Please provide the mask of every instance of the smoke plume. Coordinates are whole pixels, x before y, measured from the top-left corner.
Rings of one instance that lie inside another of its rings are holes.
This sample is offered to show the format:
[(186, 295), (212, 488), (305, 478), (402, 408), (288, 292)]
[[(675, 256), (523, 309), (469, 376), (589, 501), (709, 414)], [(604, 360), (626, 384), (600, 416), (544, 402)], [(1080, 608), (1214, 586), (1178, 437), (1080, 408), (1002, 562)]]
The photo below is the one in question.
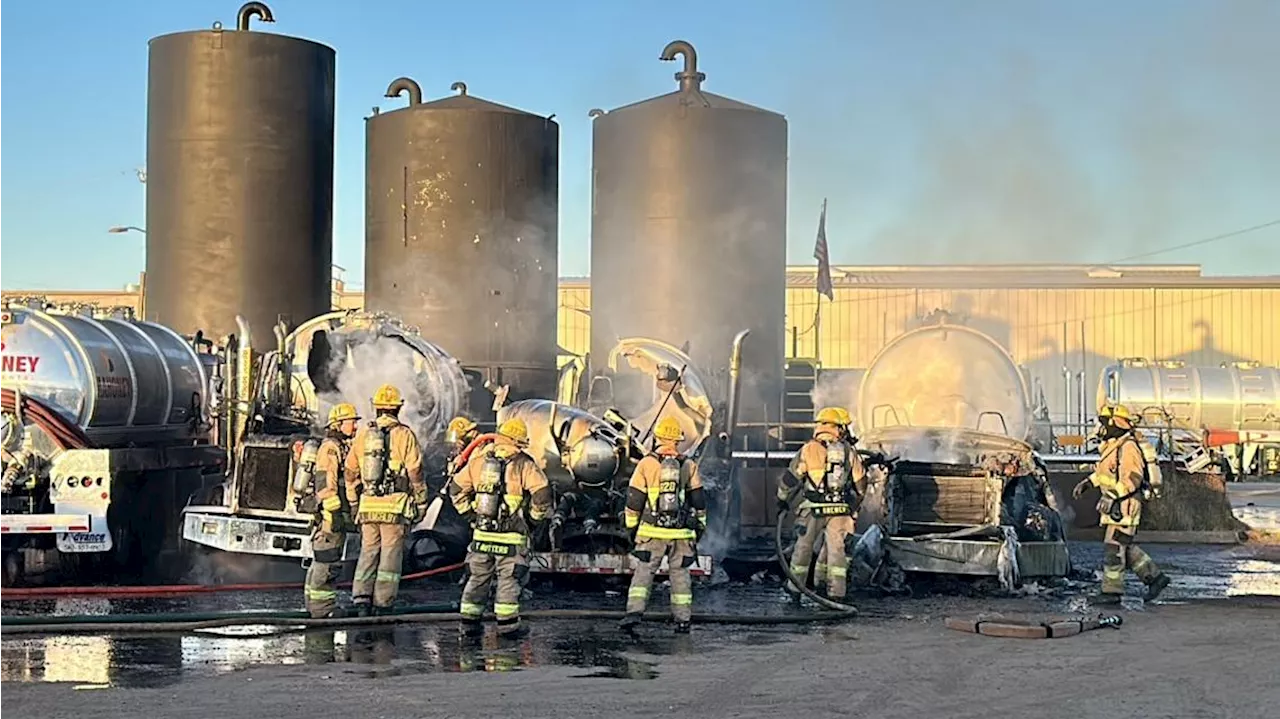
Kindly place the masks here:
[[(1280, 138), (1273, 118), (1280, 116), (1280, 94), (1273, 88), (1280, 71), (1280, 6), (1266, 0), (1239, 0), (1182, 7), (1161, 20), (1162, 32), (1142, 33), (1141, 25), (1131, 24), (1114, 40), (1104, 37), (1051, 67), (1037, 67), (1026, 54), (1011, 53), (996, 80), (984, 85), (980, 76), (938, 77), (938, 85), (962, 84), (964, 93), (940, 93), (916, 106), (918, 122), (912, 195), (873, 243), (902, 259), (926, 257), (933, 262), (1036, 261), (1106, 261), (1165, 248), (1204, 228), (1203, 217), (1242, 218), (1248, 224), (1274, 218), (1253, 216), (1268, 188), (1280, 192)], [(1276, 258), (1280, 253), (1260, 235), (1255, 245), (1263, 257)], [(1070, 96), (1072, 113), (1058, 112), (1055, 97)], [(987, 9), (1006, 14), (1007, 6), (1002, 2)], [(1245, 251), (1249, 237), (1236, 246)]]
[(374, 414), (371, 399), (381, 385), (389, 383), (400, 389), (404, 402), (399, 417), (401, 422), (412, 428), (424, 445), (441, 435), (448, 421), (460, 411), (467, 394), (467, 383), (456, 363), (441, 351), (432, 347), (435, 353), (426, 355), (397, 338), (386, 336), (346, 336), (345, 353), (335, 352), (327, 370), (336, 378), (337, 392), (320, 396), (321, 412), (317, 415), (323, 419), (334, 404), (344, 401), (354, 404), (363, 418), (372, 418)]

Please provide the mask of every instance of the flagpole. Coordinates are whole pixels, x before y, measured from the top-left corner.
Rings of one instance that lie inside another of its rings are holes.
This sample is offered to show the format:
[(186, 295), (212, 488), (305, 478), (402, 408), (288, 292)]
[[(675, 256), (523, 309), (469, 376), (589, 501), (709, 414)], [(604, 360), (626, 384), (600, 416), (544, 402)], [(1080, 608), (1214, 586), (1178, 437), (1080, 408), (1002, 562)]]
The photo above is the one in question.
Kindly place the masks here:
[(814, 350), (814, 355), (815, 363), (820, 364), (820, 342), (821, 332), (820, 328), (821, 316), (821, 300), (822, 296), (820, 293), (817, 298), (815, 309), (814, 330), (815, 345)]
[[(815, 364), (820, 365), (821, 349), (820, 341), (821, 337), (821, 299), (823, 295), (819, 291), (815, 307), (814, 330), (815, 345), (814, 346), (814, 356)], [(827, 209), (827, 198), (824, 198), (820, 218), (820, 233), (825, 236), (825, 217)], [(820, 265), (818, 272), (820, 274), (822, 270)]]

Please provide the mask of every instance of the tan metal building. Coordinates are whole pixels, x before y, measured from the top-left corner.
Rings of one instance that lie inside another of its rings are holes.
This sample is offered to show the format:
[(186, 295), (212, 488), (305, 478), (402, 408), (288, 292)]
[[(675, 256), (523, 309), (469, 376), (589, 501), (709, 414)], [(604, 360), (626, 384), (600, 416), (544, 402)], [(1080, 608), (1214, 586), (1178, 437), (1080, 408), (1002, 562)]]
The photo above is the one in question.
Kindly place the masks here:
[[(1199, 266), (990, 265), (986, 266), (833, 266), (834, 301), (821, 298), (820, 318), (814, 326), (818, 301), (815, 266), (788, 267), (787, 307), (787, 356), (816, 358), (827, 368), (865, 368), (883, 345), (938, 309), (1002, 342), (1041, 388), (1056, 419), (1066, 415), (1064, 372), (1084, 372), (1088, 383), (1095, 383), (1102, 368), (1120, 358), (1175, 359), (1197, 366), (1217, 366), (1223, 362), (1254, 361), (1280, 367), (1280, 276), (1244, 277), (1204, 277)], [(558, 343), (569, 352), (586, 353), (590, 343), (590, 287), (587, 278), (561, 279)], [(4, 296), (41, 295), (55, 303), (83, 303), (137, 308), (140, 298), (136, 285), (120, 292), (4, 291)], [(362, 292), (349, 290), (335, 278), (334, 307), (357, 308), (363, 305)]]

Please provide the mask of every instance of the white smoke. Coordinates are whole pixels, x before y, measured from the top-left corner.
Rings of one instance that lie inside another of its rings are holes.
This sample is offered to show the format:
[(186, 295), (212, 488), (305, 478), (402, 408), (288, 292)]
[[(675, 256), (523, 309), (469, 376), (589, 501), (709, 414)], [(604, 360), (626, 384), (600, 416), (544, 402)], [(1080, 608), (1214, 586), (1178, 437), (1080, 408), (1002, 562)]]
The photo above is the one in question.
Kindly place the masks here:
[(420, 442), (425, 445), (442, 435), (448, 421), (460, 411), (466, 399), (468, 387), (465, 377), (454, 361), (442, 352), (428, 355), (396, 337), (369, 335), (358, 337), (348, 335), (342, 338), (345, 342), (345, 353), (338, 350), (330, 360), (328, 371), (337, 378), (337, 392), (323, 394), (319, 398), (321, 412), (317, 415), (323, 423), (330, 407), (339, 402), (345, 401), (355, 405), (362, 418), (372, 419), (374, 412), (371, 401), (374, 394), (381, 385), (388, 383), (400, 389), (404, 402), (399, 417), (400, 421), (414, 430)]
[[(825, 370), (820, 373), (817, 381), (810, 394), (815, 409), (832, 406), (846, 408), (856, 419), (857, 415), (857, 401), (858, 391), (864, 371), (860, 370)], [(855, 433), (859, 430), (855, 421)]]

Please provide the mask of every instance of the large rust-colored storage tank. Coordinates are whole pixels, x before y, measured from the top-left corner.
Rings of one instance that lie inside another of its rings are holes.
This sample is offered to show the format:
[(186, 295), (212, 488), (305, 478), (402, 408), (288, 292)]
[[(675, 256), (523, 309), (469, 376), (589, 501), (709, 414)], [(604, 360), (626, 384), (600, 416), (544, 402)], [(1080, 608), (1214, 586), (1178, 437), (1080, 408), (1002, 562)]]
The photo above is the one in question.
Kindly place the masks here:
[(675, 41), (662, 50), (661, 60), (685, 57), (677, 91), (605, 113), (593, 112), (593, 185), (591, 255), (591, 350), (597, 366), (620, 337), (648, 336), (679, 347), (688, 342), (691, 359), (708, 376), (724, 378), (735, 334), (749, 328), (743, 356), (743, 392), (739, 419), (747, 423), (779, 419), (784, 350), (787, 124), (783, 116), (701, 90), (705, 75), (697, 70), (695, 50), (687, 42)]
[(556, 396), (557, 318), (558, 125), (550, 119), (470, 96), (461, 82), (452, 86), (460, 94), (424, 103), (419, 85), (402, 77), (388, 87), (387, 97), (409, 94), (406, 108), (376, 113), (367, 120), (365, 300), (367, 310), (391, 312), (490, 381), (511, 385), (511, 398)]
[(199, 329), (216, 336), (234, 332), (237, 313), (248, 318), (257, 349), (275, 347), (271, 327), (281, 316), (295, 325), (331, 309), (335, 50), (313, 41), (249, 30), (252, 15), (272, 22), (270, 10), (256, 1), (241, 7), (236, 28), (174, 33), (151, 39), (149, 51), (147, 149), (147, 239), (145, 293), (146, 318), (187, 334)]

